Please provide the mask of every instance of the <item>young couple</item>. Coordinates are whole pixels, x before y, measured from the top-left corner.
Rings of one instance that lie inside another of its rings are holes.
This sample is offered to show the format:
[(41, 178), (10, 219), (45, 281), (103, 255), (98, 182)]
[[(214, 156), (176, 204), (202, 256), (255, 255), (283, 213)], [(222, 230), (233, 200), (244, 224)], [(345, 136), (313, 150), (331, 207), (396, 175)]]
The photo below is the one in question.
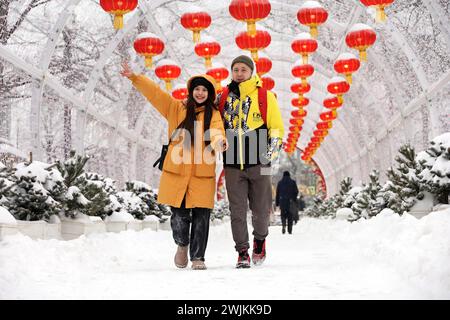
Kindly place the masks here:
[(122, 64), (121, 75), (130, 79), (137, 90), (141, 92), (168, 122), (169, 147), (163, 165), (157, 202), (171, 206), (171, 225), (174, 241), (178, 245), (174, 260), (176, 267), (185, 268), (188, 264), (188, 250), (193, 269), (198, 270), (206, 269), (205, 254), (208, 239), (210, 214), (214, 206), (216, 153), (223, 152), (226, 187), (230, 205), (232, 233), (238, 255), (237, 268), (249, 268), (251, 260), (248, 251), (250, 247), (247, 226), (248, 203), (252, 212), (253, 236), (252, 260), (254, 264), (261, 264), (266, 257), (265, 240), (268, 234), (269, 214), (272, 202), (270, 167), (270, 162), (277, 158), (281, 147), (284, 130), (280, 111), (274, 94), (261, 88), (262, 84), (258, 75), (253, 75), (254, 63), (248, 56), (243, 55), (234, 59), (231, 65), (232, 80), (223, 93), (216, 97), (216, 81), (208, 75), (195, 75), (187, 82), (188, 96), (187, 101), (180, 101), (173, 98), (156, 83), (144, 76), (134, 74), (126, 62)]

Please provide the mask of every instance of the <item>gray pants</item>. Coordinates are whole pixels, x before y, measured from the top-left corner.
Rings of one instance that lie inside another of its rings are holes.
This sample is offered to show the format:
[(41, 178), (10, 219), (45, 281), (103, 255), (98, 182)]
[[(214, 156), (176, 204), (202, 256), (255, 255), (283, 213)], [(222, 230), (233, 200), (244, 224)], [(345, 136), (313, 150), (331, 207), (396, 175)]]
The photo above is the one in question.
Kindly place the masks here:
[(235, 242), (235, 248), (238, 252), (244, 249), (249, 249), (249, 238), (247, 224), (247, 212), (249, 203), (252, 214), (253, 235), (256, 239), (261, 240), (265, 239), (268, 234), (270, 208), (272, 204), (271, 175), (261, 175), (261, 164), (242, 170), (225, 166), (225, 177), (227, 193), (230, 205), (232, 234)]

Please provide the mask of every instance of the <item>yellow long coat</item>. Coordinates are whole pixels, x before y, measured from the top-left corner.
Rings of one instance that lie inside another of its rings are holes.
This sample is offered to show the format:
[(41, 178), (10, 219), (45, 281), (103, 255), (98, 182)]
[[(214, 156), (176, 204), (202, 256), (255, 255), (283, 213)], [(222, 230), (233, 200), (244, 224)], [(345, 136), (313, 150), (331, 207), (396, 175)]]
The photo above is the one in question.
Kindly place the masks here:
[[(169, 205), (175, 207), (180, 207), (185, 196), (185, 208), (191, 208), (197, 207), (204, 208), (214, 208), (215, 186), (215, 169), (216, 165), (215, 156), (220, 140), (225, 138), (225, 133), (221, 116), (218, 110), (213, 110), (210, 126), (211, 146), (215, 148), (215, 152), (209, 148), (205, 151), (203, 131), (204, 107), (196, 108), (198, 124), (195, 133), (196, 141), (202, 141), (191, 148), (190, 153), (183, 148), (184, 133), (170, 143), (163, 167), (157, 199), (158, 203)], [(161, 89), (157, 83), (142, 75), (133, 75), (129, 78), (138, 91), (142, 93), (168, 122), (168, 132), (169, 138), (186, 116), (186, 106), (180, 101), (175, 99), (165, 91)], [(199, 75), (207, 80), (216, 88), (215, 80), (207, 75)], [(194, 77), (188, 81), (188, 89), (191, 82)]]

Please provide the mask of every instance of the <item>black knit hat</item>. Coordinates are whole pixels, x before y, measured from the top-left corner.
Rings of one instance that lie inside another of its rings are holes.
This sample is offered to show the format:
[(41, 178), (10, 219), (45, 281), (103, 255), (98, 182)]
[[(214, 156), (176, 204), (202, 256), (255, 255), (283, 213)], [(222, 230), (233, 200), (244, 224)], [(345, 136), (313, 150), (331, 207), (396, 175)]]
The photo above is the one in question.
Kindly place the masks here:
[(242, 55), (237, 57), (232, 61), (231, 68), (232, 70), (234, 65), (234, 64), (239, 63), (243, 63), (247, 65), (252, 71), (253, 73), (254, 68), (254, 64), (252, 59), (249, 57), (245, 55)]
[(212, 84), (208, 80), (203, 77), (194, 77), (190, 83), (189, 92), (191, 95), (194, 89), (194, 88), (200, 85), (204, 86), (208, 91), (208, 95), (214, 98), (215, 96), (215, 90)]

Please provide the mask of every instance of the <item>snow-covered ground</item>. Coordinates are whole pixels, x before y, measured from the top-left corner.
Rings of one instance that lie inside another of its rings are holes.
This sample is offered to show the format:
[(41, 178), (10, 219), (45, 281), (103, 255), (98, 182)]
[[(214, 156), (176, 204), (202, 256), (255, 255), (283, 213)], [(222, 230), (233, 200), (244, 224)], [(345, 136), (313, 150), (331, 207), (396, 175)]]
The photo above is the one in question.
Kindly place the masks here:
[(229, 223), (211, 227), (206, 259), (208, 270), (177, 269), (172, 262), (175, 248), (169, 231), (150, 231), (97, 234), (70, 241), (46, 240), (34, 240), (22, 235), (10, 236), (0, 242), (0, 299), (225, 299), (450, 299), (450, 209), (432, 213), (419, 220), (407, 214), (402, 217), (386, 212), (370, 220), (351, 223), (337, 220), (302, 219), (294, 228), (294, 234), (281, 234), (281, 226), (271, 226), (267, 243), (268, 256), (264, 265), (247, 269), (234, 269), (236, 258)]

